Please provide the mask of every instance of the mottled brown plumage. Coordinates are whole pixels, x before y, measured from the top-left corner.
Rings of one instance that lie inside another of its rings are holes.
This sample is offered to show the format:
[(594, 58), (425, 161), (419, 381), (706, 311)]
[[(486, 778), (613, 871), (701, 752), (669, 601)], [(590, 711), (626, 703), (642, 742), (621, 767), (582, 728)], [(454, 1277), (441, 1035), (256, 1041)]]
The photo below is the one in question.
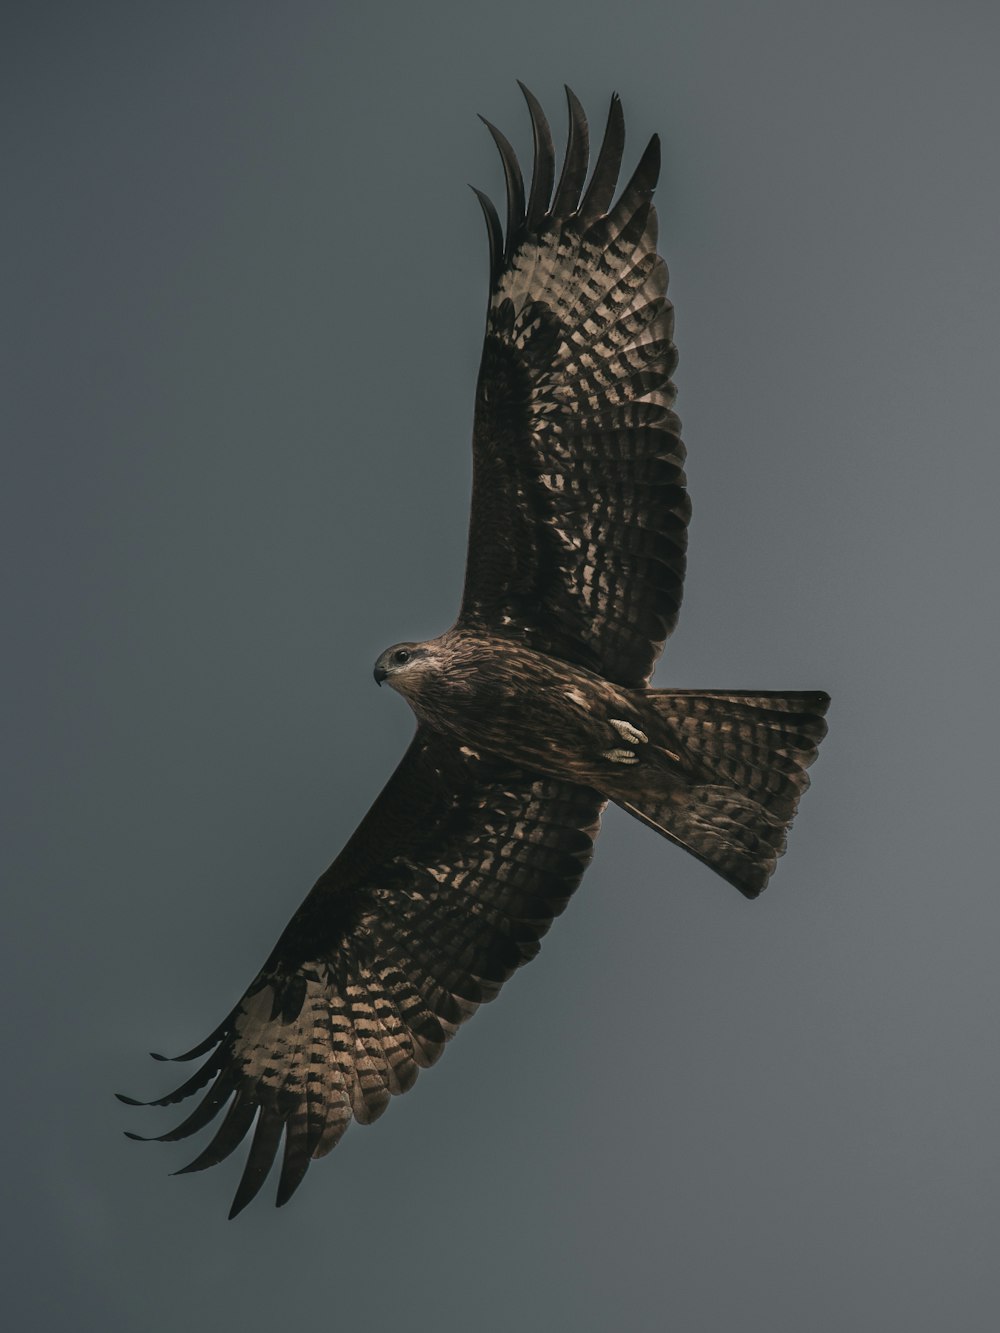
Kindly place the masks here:
[(457, 1028), (538, 950), (541, 937), (568, 901), (589, 861), (602, 810), (609, 799), (696, 855), (752, 898), (773, 872), (825, 726), (826, 695), (652, 690), (647, 681), (680, 607), (689, 512), (671, 373), (676, 362), (665, 264), (656, 252), (656, 215), (651, 201), (660, 163), (655, 137), (616, 200), (625, 129), (617, 98), (588, 184), (588, 122), (569, 92), (570, 132), (559, 180), (549, 127), (535, 98), (525, 90), (533, 129), (535, 164), (527, 193), (513, 149), (492, 125), (508, 186), (506, 226), (481, 193), (490, 244), (490, 295), (474, 427), (474, 485), (465, 589), (457, 624), (439, 639), (387, 649), (374, 672), (408, 699), (419, 721), (415, 740), (359, 828), (304, 901), (246, 993), (218, 1029), (180, 1060), (207, 1058), (188, 1082), (153, 1104), (167, 1105), (207, 1089), (192, 1115), (162, 1140), (184, 1139), (224, 1113), (212, 1141), (185, 1171), (222, 1161), (256, 1127), (231, 1216), (255, 1196), (280, 1149), (279, 1205), (291, 1197), (312, 1159), (332, 1150), (352, 1118), (369, 1124), (435, 1060)]

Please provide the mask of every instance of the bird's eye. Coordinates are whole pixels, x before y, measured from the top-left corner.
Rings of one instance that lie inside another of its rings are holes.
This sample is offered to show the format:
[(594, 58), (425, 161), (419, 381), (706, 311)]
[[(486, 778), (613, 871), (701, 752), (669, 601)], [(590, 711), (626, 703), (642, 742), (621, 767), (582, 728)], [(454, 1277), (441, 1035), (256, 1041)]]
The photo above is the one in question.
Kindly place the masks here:
[(397, 649), (393, 655), (394, 662), (398, 665), (403, 665), (409, 661), (411, 655), (409, 651), (405, 649)]

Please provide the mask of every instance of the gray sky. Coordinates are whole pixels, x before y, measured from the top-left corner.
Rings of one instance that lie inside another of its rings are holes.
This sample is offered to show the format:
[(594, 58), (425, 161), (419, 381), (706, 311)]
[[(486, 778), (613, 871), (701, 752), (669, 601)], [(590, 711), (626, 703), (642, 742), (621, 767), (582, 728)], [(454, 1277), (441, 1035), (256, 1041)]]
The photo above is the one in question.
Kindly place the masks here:
[[(18, 1327), (135, 1332), (313, 1325), (535, 1331), (993, 1330), (997, 1308), (1000, 908), (996, 869), (996, 465), (998, 25), (993, 7), (976, 3), (532, 2), (356, 6), (299, 3), (8, 5), (2, 42), (4, 309), (12, 327), (3, 435), (17, 450), (4, 492), (8, 623), (5, 966), (8, 1307)], [(461, 582), (471, 463), (468, 444), (486, 289), (486, 238), (468, 180), (500, 193), (500, 171), (479, 110), (528, 150), (520, 76), (561, 126), (564, 80), (601, 125), (612, 88), (623, 94), (632, 162), (654, 129), (665, 138), (660, 227), (677, 309), (678, 380), (695, 513), (685, 608), (657, 680), (686, 686), (829, 689), (832, 723), (785, 859), (763, 900), (750, 905), (706, 868), (612, 810), (592, 869), (541, 953), (373, 1129), (354, 1129), (279, 1213), (271, 1184), (236, 1224), (224, 1220), (242, 1159), (196, 1177), (168, 1178), (194, 1151), (126, 1142), (122, 1128), (156, 1133), (178, 1117), (120, 1108), (111, 1090), (157, 1096), (172, 1076), (142, 1054), (192, 1045), (230, 1009), (318, 872), (333, 858), (397, 760), (413, 726), (403, 701), (371, 686), (371, 661), (388, 642), (437, 634), (453, 619)]]

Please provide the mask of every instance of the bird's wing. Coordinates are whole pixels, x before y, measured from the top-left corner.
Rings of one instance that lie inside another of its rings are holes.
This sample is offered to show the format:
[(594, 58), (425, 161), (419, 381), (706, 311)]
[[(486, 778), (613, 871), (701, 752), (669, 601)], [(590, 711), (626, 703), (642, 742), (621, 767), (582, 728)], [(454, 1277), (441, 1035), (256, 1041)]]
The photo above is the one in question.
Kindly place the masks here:
[(288, 1201), (311, 1161), (334, 1148), (352, 1118), (370, 1124), (385, 1110), (391, 1095), (408, 1090), (421, 1068), (435, 1063), (447, 1041), (480, 1004), (493, 998), (513, 971), (534, 956), (554, 916), (562, 911), (589, 861), (604, 801), (594, 791), (522, 771), (503, 761), (484, 758), (421, 726), (401, 763), (340, 856), (314, 886), (243, 998), (210, 1037), (179, 1060), (209, 1055), (202, 1067), (176, 1091), (149, 1104), (172, 1105), (212, 1084), (190, 1117), (160, 1140), (185, 1139), (225, 1112), (214, 1138), (185, 1171), (201, 1170), (228, 1157), (257, 1122), (231, 1217), (256, 1196), (284, 1139), (277, 1203)]
[(512, 635), (540, 651), (580, 664), (617, 683), (635, 688), (645, 682), (676, 620), (682, 593), (689, 509), (671, 374), (676, 361), (665, 263), (656, 253), (657, 223), (651, 200), (659, 169), (659, 142), (654, 136), (615, 203), (625, 133), (620, 101), (613, 97), (606, 133), (588, 184), (588, 125), (578, 99), (568, 90), (571, 129), (558, 183), (550, 129), (535, 98), (525, 90), (534, 130), (534, 170), (527, 197), (513, 148), (498, 130), (488, 125), (500, 151), (506, 178), (507, 214), (504, 228), (490, 199), (477, 191), (486, 217), (490, 243), (491, 277), (487, 327), (476, 398), (473, 496), (466, 581), (458, 625)]

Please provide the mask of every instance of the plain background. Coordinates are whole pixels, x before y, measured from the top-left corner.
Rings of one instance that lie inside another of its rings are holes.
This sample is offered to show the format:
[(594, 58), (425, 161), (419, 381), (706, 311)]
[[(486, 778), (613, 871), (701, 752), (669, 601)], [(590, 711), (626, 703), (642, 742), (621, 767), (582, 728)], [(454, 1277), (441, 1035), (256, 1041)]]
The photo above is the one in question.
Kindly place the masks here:
[[(247, 3), (7, 4), (2, 38), (4, 391), (5, 689), (4, 1122), (5, 1308), (14, 1328), (118, 1331), (296, 1327), (578, 1331), (994, 1330), (1000, 1293), (997, 802), (998, 28), (988, 3), (799, 3), (680, 0), (614, 5), (550, 0), (372, 5)], [(566, 80), (601, 128), (612, 88), (625, 99), (631, 164), (654, 129), (665, 139), (660, 235), (672, 271), (694, 518), (685, 608), (657, 680), (693, 687), (828, 688), (832, 724), (780, 873), (756, 905), (623, 814), (609, 814), (592, 870), (540, 955), (373, 1130), (355, 1128), (279, 1213), (271, 1184), (236, 1224), (224, 1220), (243, 1156), (199, 1177), (168, 1179), (199, 1147), (129, 1144), (120, 1131), (158, 1132), (180, 1115), (119, 1107), (113, 1089), (154, 1097), (175, 1077), (143, 1053), (192, 1045), (229, 1010), (316, 875), (336, 853), (397, 761), (413, 725), (401, 699), (372, 687), (371, 662), (388, 642), (440, 633), (453, 619), (461, 583), (470, 474), (469, 436), (486, 290), (486, 238), (468, 180), (500, 194), (500, 167), (476, 111), (498, 122), (526, 155), (531, 141), (516, 77), (540, 95), (562, 139)]]

